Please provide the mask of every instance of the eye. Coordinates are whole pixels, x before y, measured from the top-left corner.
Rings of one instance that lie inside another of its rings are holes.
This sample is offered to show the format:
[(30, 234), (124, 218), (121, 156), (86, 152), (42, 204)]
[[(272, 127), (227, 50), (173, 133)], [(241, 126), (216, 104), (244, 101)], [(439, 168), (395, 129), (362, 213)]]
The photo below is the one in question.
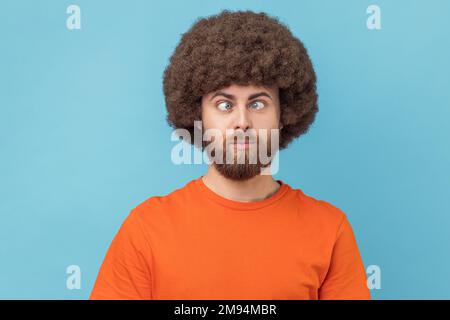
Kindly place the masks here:
[(230, 110), (232, 106), (231, 105), (229, 102), (225, 101), (221, 102), (217, 105), (217, 107), (218, 109), (222, 111), (226, 111)]
[(250, 109), (251, 108), (255, 110), (258, 110), (264, 108), (265, 106), (266, 105), (262, 102), (260, 101), (256, 101), (254, 102), (250, 105)]

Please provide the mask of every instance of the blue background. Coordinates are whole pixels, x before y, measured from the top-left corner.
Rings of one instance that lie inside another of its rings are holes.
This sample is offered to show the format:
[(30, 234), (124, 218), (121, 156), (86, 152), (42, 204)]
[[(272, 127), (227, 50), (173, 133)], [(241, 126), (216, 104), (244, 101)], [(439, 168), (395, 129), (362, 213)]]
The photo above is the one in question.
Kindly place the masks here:
[[(354, 229), (365, 266), (378, 265), (381, 269), (381, 289), (371, 291), (373, 299), (450, 299), (450, 149), (449, 145), (450, 1), (316, 1), (55, 1), (1, 1), (0, 29), (0, 299), (87, 299), (104, 255), (119, 226), (132, 208), (151, 196), (165, 194), (206, 172), (206, 165), (173, 165), (169, 154), (175, 143), (170, 140), (171, 130), (165, 122), (166, 113), (162, 88), (162, 73), (180, 37), (197, 18), (217, 13), (222, 9), (263, 11), (280, 18), (307, 47), (318, 76), (319, 112), (310, 132), (296, 141), (280, 154), (280, 170), (276, 177), (314, 197), (325, 200), (341, 208), (347, 215)], [(66, 266), (80, 265), (82, 286), (80, 290), (67, 290), (66, 285)], [(81, 7), (81, 30), (66, 29), (67, 8), (71, 3)], [(381, 7), (381, 30), (368, 30), (366, 9), (371, 3)]]

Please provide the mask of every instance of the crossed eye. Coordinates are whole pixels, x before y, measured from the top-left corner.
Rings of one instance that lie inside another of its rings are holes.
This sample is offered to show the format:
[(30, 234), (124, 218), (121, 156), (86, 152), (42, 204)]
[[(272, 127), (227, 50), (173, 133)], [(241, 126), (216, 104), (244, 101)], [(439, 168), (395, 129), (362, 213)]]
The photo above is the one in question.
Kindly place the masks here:
[[(223, 101), (217, 105), (218, 109), (222, 111), (227, 111), (231, 109), (232, 107), (231, 103), (227, 102), (228, 101)], [(252, 109), (257, 110), (261, 109), (266, 105), (260, 101), (254, 101), (250, 106)]]

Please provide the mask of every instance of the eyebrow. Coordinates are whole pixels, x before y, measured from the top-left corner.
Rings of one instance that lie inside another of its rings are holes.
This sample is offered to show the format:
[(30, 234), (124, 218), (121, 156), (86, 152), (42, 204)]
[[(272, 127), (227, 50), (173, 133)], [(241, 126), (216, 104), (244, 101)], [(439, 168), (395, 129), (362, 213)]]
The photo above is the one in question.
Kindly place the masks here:
[[(221, 95), (231, 100), (235, 100), (236, 98), (234, 95), (228, 94), (221, 91), (217, 91), (210, 99), (211, 100), (217, 96)], [(260, 93), (256, 93), (249, 96), (248, 99), (251, 100), (261, 96), (265, 96), (271, 99), (272, 101), (272, 97), (268, 94), (265, 92), (258, 92)]]

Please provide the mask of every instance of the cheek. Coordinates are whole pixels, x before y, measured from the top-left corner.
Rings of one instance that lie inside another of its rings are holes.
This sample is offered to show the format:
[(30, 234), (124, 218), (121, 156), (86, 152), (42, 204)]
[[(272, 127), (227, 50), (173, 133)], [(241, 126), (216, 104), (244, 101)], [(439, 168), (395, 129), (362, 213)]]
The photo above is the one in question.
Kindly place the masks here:
[(209, 106), (208, 105), (204, 105), (203, 107), (202, 105), (202, 121), (205, 128), (205, 129), (213, 127), (215, 118)]
[(202, 119), (204, 131), (208, 130), (206, 129), (212, 129), (210, 130), (225, 132), (226, 128), (224, 127), (223, 126), (223, 121), (221, 121), (215, 118), (211, 117), (206, 117)]
[(204, 136), (203, 137), (205, 140), (217, 143), (222, 143), (224, 133), (226, 129), (221, 127), (221, 123), (224, 123), (210, 110), (206, 109), (202, 109), (202, 120), (203, 130), (202, 132)]
[(226, 120), (223, 115), (219, 114), (213, 110), (206, 108), (207, 109), (202, 109), (202, 119), (203, 125), (205, 130), (210, 128), (213, 129), (217, 129), (224, 132), (227, 129), (226, 124)]
[(279, 120), (279, 116), (278, 111), (274, 110), (265, 114), (262, 114), (254, 118), (254, 127), (257, 128), (263, 128), (268, 129), (277, 128), (278, 126)]

